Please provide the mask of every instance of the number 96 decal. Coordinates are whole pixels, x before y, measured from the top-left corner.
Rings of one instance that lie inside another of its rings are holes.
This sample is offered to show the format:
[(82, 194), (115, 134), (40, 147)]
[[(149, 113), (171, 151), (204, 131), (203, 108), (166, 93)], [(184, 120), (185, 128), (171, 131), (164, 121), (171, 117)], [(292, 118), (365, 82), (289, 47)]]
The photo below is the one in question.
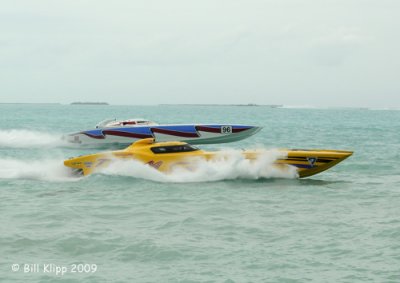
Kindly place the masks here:
[(221, 133), (224, 134), (231, 134), (232, 132), (232, 126), (221, 126)]

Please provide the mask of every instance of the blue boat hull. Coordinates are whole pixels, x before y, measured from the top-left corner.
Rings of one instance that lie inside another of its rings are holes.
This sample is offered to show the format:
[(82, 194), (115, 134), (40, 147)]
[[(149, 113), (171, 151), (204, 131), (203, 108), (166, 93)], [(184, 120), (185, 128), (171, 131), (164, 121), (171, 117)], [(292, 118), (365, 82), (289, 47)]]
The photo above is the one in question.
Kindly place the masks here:
[(115, 127), (95, 129), (70, 134), (64, 137), (68, 142), (86, 145), (115, 144), (129, 144), (139, 139), (148, 138), (153, 138), (157, 141), (182, 141), (194, 144), (211, 144), (232, 142), (244, 139), (260, 131), (260, 127), (241, 125), (226, 125), (210, 124), (202, 125), (189, 124), (185, 125), (162, 125), (122, 127)]

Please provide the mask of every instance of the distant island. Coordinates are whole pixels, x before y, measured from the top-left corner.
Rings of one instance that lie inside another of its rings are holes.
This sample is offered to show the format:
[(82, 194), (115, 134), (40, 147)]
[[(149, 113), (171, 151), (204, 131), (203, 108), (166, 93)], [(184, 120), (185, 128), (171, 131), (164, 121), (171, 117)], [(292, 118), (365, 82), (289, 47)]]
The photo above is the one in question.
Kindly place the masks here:
[(73, 102), (69, 105), (110, 105), (106, 102)]

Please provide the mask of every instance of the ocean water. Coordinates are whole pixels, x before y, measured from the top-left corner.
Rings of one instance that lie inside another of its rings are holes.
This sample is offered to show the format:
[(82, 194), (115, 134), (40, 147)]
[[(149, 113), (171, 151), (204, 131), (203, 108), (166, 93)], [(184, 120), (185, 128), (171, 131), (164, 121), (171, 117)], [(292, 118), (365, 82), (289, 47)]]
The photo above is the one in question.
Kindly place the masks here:
[[(94, 106), (1, 104), (0, 112), (0, 282), (400, 282), (400, 111), (353, 109), (295, 109), (235, 106)], [(61, 134), (90, 128), (102, 119), (142, 117), (164, 123), (198, 122), (203, 123), (236, 123), (263, 126), (263, 131), (248, 139), (230, 144), (202, 146), (207, 149), (278, 148), (321, 148), (354, 150), (353, 156), (327, 171), (301, 181), (291, 176), (257, 175), (257, 168), (249, 168), (236, 162), (206, 168), (193, 176), (182, 174), (167, 178), (140, 167), (126, 167), (82, 178), (72, 178), (62, 162), (66, 158), (105, 149), (70, 147), (60, 140)]]

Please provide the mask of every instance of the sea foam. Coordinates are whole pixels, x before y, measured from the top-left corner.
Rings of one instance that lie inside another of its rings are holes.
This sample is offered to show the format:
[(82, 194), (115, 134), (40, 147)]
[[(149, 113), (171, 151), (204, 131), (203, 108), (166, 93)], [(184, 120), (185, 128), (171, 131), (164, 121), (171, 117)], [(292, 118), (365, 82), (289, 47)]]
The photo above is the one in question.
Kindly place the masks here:
[(297, 178), (297, 172), (295, 167), (291, 167), (279, 168), (273, 164), (279, 158), (284, 157), (281, 152), (275, 150), (261, 151), (257, 159), (251, 160), (244, 158), (242, 152), (237, 150), (223, 150), (213, 160), (195, 159), (190, 159), (190, 166), (178, 166), (166, 173), (157, 170), (150, 166), (146, 165), (134, 160), (115, 160), (106, 168), (99, 171), (99, 173), (110, 175), (127, 176), (161, 182), (174, 182), (178, 183), (193, 182), (206, 182), (239, 179), (250, 179), (254, 180), (262, 178)]
[(0, 179), (26, 179), (46, 181), (76, 181), (80, 179), (72, 176), (72, 172), (69, 168), (65, 167), (62, 160), (53, 159), (31, 160), (12, 159), (6, 158), (1, 158), (0, 161), (1, 166), (0, 169)]
[(4, 130), (0, 130), (0, 147), (21, 148), (35, 148), (44, 146), (51, 147), (56, 147), (68, 144), (64, 141), (63, 141), (60, 134), (54, 134), (43, 132), (35, 131), (20, 129), (14, 129), (6, 130), (2, 129)]

